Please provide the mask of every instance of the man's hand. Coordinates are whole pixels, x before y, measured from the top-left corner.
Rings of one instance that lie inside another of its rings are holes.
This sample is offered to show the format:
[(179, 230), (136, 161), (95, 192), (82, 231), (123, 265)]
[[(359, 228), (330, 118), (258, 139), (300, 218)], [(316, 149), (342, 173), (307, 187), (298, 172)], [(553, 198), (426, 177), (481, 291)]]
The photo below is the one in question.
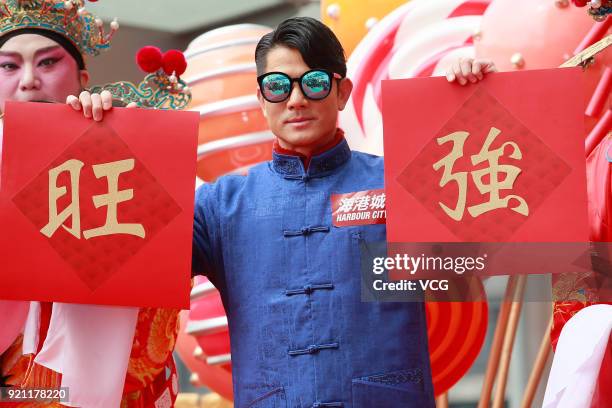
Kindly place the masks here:
[[(92, 118), (96, 121), (100, 121), (103, 119), (104, 111), (109, 111), (112, 107), (112, 94), (108, 91), (104, 90), (99, 94), (92, 94), (87, 91), (83, 91), (78, 97), (71, 95), (67, 97), (66, 102), (68, 104), (76, 111), (82, 111), (86, 118)], [(127, 108), (131, 108), (136, 107), (136, 103), (133, 102), (127, 105)]]
[(447, 72), (446, 77), (449, 82), (457, 81), (461, 85), (466, 85), (468, 82), (475, 83), (483, 79), (485, 74), (498, 71), (493, 62), (489, 60), (468, 58), (464, 59), (462, 58), (452, 64), (451, 68)]

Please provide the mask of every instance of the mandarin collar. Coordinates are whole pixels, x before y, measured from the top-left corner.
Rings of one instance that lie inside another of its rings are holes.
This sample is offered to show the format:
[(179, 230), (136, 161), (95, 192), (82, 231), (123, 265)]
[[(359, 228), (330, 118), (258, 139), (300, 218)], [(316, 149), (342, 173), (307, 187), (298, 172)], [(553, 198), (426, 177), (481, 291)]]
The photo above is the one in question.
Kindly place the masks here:
[(344, 139), (332, 148), (312, 157), (307, 170), (305, 170), (301, 158), (298, 156), (284, 154), (273, 151), (272, 168), (276, 173), (288, 179), (304, 179), (318, 177), (324, 177), (332, 173), (347, 162), (351, 156), (351, 151), (346, 140)]

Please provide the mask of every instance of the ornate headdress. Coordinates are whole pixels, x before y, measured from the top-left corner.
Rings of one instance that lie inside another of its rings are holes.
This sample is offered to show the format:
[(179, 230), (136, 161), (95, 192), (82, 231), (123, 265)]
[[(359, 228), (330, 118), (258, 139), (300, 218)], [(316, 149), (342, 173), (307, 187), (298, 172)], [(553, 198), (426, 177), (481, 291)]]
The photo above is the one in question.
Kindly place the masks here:
[[(119, 27), (116, 19), (110, 23), (110, 30), (106, 33), (102, 20), (94, 16), (85, 9), (85, 0), (0, 0), (0, 38), (21, 31), (41, 30), (66, 39), (79, 55), (97, 56), (101, 51), (109, 48), (111, 39)], [(186, 62), (182, 53), (176, 50), (172, 50), (162, 55), (160, 50), (154, 47), (146, 47), (139, 52), (138, 61), (141, 68), (150, 74), (138, 85), (124, 81), (90, 88), (92, 92), (110, 91), (113, 97), (125, 103), (135, 102), (140, 106), (161, 109), (184, 109), (191, 99), (190, 90), (180, 78), (186, 67)], [(84, 68), (81, 57), (80, 68)], [(98, 0), (88, 0), (93, 2)]]
[(89, 90), (97, 93), (108, 90), (114, 98), (126, 103), (134, 102), (140, 107), (168, 110), (180, 110), (186, 108), (191, 100), (191, 91), (185, 82), (180, 77), (185, 71), (187, 67), (187, 62), (183, 53), (178, 50), (170, 50), (164, 53), (159, 48), (152, 46), (146, 46), (139, 50), (136, 56), (136, 61), (141, 70), (149, 74), (138, 84), (124, 81), (93, 87)]
[(106, 33), (101, 19), (96, 18), (84, 8), (85, 4), (84, 0), (0, 0), (0, 36), (16, 31), (26, 29), (43, 30), (59, 34), (71, 42), (82, 55), (95, 56), (110, 46), (110, 40), (119, 27), (116, 20), (110, 23), (110, 31)]
[[(601, 22), (606, 19), (607, 15), (612, 14), (612, 0), (571, 0), (577, 7), (583, 7), (588, 6), (588, 14), (592, 16), (596, 21)], [(556, 0), (559, 2), (566, 3), (568, 0)]]

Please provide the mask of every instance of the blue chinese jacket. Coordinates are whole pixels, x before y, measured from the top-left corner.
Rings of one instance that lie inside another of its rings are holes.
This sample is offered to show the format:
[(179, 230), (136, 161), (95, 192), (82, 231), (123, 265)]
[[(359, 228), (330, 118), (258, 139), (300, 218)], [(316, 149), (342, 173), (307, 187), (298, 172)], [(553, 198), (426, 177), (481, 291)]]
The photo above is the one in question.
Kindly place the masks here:
[(350, 150), (345, 139), (333, 148), (312, 158), (306, 172), (299, 157), (273, 153), (273, 161), (254, 166), (246, 176), (226, 176), (197, 190), (195, 202), (193, 268), (195, 274), (206, 274), (220, 291), (229, 322), (236, 407), (265, 408), (349, 407), (356, 408), (434, 407), (424, 308), (423, 303), (361, 302), (360, 241), (384, 241), (387, 237), (385, 224), (336, 227), (332, 225), (331, 194), (384, 188), (382, 158)]

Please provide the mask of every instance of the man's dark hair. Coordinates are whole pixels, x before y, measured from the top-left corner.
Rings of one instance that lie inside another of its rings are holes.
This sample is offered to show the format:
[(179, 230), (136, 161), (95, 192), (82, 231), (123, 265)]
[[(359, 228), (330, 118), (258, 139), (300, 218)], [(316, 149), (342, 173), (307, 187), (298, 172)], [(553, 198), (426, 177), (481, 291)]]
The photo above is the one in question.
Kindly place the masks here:
[(346, 60), (343, 48), (335, 34), (323, 23), (313, 18), (307, 17), (294, 17), (284, 21), (273, 31), (263, 36), (258, 43), (255, 52), (255, 59), (257, 70), (257, 75), (262, 75), (265, 71), (268, 52), (276, 46), (283, 46), (299, 51), (305, 63), (311, 68), (321, 68), (337, 73), (344, 77), (346, 76)]

